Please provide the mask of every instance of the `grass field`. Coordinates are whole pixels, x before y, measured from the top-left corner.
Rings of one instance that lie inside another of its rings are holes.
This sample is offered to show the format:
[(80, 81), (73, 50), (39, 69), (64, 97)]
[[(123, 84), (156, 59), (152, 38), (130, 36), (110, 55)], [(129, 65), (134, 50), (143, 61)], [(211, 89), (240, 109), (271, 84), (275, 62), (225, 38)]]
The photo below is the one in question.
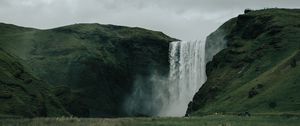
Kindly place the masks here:
[(188, 117), (160, 118), (156, 117), (152, 118), (45, 118), (23, 119), (0, 119), (0, 126), (299, 126), (300, 122), (300, 117), (298, 116), (281, 115), (257, 116), (246, 117), (242, 116), (226, 115), (209, 115), (211, 116), (195, 117)]

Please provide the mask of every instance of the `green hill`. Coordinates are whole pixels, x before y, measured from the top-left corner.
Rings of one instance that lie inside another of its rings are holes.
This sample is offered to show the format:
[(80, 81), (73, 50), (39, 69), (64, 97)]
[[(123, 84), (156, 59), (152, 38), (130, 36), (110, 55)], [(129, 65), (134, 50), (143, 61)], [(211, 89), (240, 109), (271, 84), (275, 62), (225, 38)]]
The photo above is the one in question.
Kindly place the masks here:
[[(202, 115), (216, 113), (240, 113), (244, 112), (255, 113), (300, 113), (300, 68), (299, 64), (300, 58), (300, 9), (264, 9), (266, 10), (251, 11), (232, 19), (219, 28), (216, 32), (210, 35), (207, 39), (207, 50), (212, 49), (210, 45), (219, 45), (224, 46), (218, 41), (211, 40), (221, 40), (226, 43), (226, 48), (213, 57), (212, 61), (207, 64), (207, 72), (208, 80), (194, 97), (193, 101), (189, 105), (187, 115)], [(206, 59), (211, 59), (211, 56)]]
[(56, 87), (53, 91), (67, 110), (72, 114), (76, 116), (92, 116), (96, 117), (103, 116), (107, 117), (114, 116), (122, 116), (126, 115), (123, 110), (123, 103), (126, 97), (130, 94), (135, 82), (135, 78), (140, 78), (143, 82), (148, 83), (148, 76), (155, 72), (160, 76), (167, 76), (169, 71), (168, 54), (169, 42), (177, 40), (167, 36), (160, 32), (152, 31), (140, 28), (134, 28), (110, 25), (90, 24), (77, 24), (68, 26), (45, 30), (26, 28), (5, 24), (0, 24), (0, 47), (23, 60), (26, 64), (32, 74), (38, 78)]

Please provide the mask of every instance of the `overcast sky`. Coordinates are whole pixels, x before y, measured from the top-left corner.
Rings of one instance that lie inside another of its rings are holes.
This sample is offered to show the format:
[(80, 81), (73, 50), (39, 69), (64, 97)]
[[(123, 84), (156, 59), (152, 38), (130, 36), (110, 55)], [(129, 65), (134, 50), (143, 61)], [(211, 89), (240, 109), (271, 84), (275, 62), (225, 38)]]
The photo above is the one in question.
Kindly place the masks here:
[(257, 9), (274, 7), (295, 8), (300, 8), (300, 0), (0, 0), (0, 22), (9, 23), (24, 26), (44, 29), (77, 23), (89, 23), (112, 24), (147, 28), (153, 30), (161, 31), (170, 36), (184, 40), (204, 40), (207, 35), (215, 30), (223, 23), (229, 19), (242, 13), (245, 8)]

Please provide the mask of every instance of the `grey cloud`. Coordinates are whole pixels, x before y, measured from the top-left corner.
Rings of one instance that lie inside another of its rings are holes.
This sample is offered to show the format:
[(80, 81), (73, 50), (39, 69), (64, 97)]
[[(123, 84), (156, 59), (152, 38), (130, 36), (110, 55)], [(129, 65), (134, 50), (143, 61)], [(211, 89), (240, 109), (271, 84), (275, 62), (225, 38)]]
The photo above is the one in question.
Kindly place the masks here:
[(71, 24), (78, 23), (92, 23), (113, 24), (129, 26), (135, 26), (142, 27), (154, 30), (162, 31), (170, 36), (185, 40), (205, 39), (208, 34), (212, 32), (225, 21), (243, 12), (244, 8), (262, 9), (260, 8), (277, 7), (296, 8), (300, 7), (300, 0), (147, 0), (149, 1), (143, 0), (0, 0), (0, 22), (12, 23), (18, 25), (42, 28), (49, 28)]

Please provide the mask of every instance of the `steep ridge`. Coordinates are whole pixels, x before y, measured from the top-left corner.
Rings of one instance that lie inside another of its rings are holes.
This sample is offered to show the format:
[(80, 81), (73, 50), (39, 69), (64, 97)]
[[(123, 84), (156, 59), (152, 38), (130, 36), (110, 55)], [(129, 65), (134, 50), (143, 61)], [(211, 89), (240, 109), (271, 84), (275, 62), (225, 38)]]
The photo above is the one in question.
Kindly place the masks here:
[[(257, 113), (300, 113), (300, 69), (299, 65), (300, 55), (300, 9), (264, 9), (266, 10), (246, 11), (247, 13), (232, 19), (221, 27), (214, 33), (207, 38), (207, 45), (217, 45), (224, 48), (224, 45), (219, 43), (226, 42), (226, 48), (214, 56), (211, 62), (208, 62), (206, 69), (208, 80), (201, 88), (194, 97), (187, 110), (187, 115), (201, 115), (217, 113), (231, 113), (235, 114), (244, 112)], [(220, 31), (226, 31), (222, 34), (219, 34)], [(211, 40), (222, 40), (222, 42), (214, 41)]]
[(167, 36), (160, 32), (152, 31), (140, 28), (134, 28), (110, 25), (90, 24), (78, 24), (46, 30), (42, 30), (18, 27), (13, 25), (1, 24), (0, 29), (4, 29), (0, 35), (0, 46), (7, 51), (23, 59), (36, 77), (47, 82), (52, 85), (58, 86), (54, 92), (61, 100), (70, 113), (77, 116), (92, 116), (96, 117), (103, 116), (107, 117), (116, 116), (124, 116), (128, 114), (123, 109), (124, 102), (131, 93), (137, 78), (146, 85), (152, 83), (148, 81), (150, 75), (155, 72), (159, 76), (168, 76), (169, 69), (168, 54), (169, 43), (176, 40)]
[(51, 91), (51, 87), (47, 83), (40, 80), (34, 77), (23, 65), (21, 59), (17, 58), (0, 48), (0, 117), (12, 117), (10, 116), (17, 117), (41, 117), (68, 116), (70, 115)]

